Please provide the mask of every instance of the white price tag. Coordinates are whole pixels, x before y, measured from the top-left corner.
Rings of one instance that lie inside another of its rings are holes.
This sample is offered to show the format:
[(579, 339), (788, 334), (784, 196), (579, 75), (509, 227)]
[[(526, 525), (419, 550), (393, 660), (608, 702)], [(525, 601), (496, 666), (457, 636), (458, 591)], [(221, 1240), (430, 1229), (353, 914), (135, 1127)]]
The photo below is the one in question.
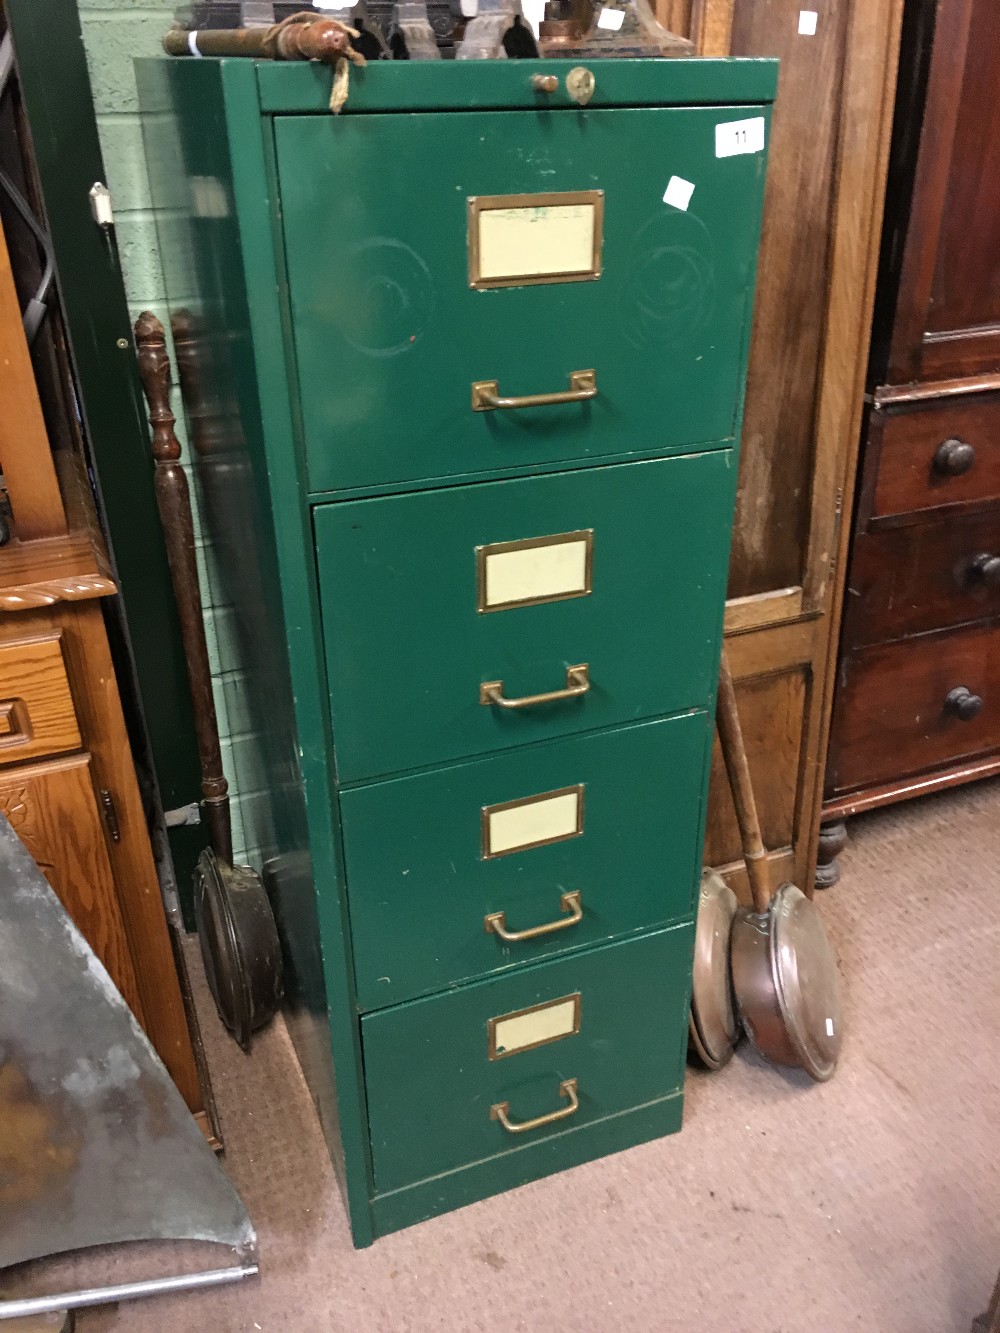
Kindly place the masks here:
[(715, 154), (718, 159), (737, 155), (763, 152), (765, 141), (765, 119), (761, 116), (738, 121), (717, 124), (715, 128)]
[(625, 14), (624, 10), (604, 7), (601, 11), (597, 23), (599, 28), (615, 31), (620, 30), (624, 22)]
[(818, 17), (818, 12), (804, 10), (799, 12), (798, 27), (798, 33), (801, 35), (815, 35), (817, 31)]
[(663, 202), (682, 211), (687, 211), (695, 188), (694, 184), (675, 175), (671, 177), (663, 196)]

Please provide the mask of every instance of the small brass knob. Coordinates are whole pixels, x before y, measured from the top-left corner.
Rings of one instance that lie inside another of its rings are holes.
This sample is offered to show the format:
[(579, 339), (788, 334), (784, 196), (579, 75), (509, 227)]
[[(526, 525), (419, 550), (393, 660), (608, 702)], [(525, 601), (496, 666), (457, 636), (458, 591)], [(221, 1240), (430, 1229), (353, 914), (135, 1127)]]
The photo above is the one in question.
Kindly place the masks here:
[(593, 73), (585, 67), (573, 67), (566, 76), (566, 89), (569, 96), (582, 107), (590, 101), (594, 94), (596, 82)]
[(981, 697), (971, 692), (967, 687), (961, 686), (950, 691), (945, 700), (945, 709), (965, 723), (974, 720), (982, 710), (983, 702)]
[(952, 438), (943, 442), (936, 451), (934, 457), (934, 467), (941, 474), (952, 476), (962, 476), (970, 470), (975, 460), (975, 450), (973, 446), (956, 438)]
[(558, 90), (559, 82), (557, 75), (547, 74), (533, 74), (531, 80), (532, 87), (535, 91), (550, 94), (554, 93)]

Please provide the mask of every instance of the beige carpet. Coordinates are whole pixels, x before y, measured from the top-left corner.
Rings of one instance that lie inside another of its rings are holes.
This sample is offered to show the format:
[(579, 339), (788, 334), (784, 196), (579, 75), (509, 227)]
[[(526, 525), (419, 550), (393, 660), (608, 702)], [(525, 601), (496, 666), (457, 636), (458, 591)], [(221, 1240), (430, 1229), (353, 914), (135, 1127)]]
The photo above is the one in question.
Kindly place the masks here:
[[(352, 1250), (342, 1204), (285, 1032), (275, 1025), (247, 1059), (227, 1040), (200, 992), (205, 1035), (228, 1146), (225, 1162), (261, 1234), (262, 1277), (242, 1286), (89, 1312), (79, 1319), (80, 1330), (239, 1330), (404, 1333), (409, 1330), (644, 1331), (782, 1333), (876, 1330), (881, 1333), (963, 1333), (986, 1304), (1000, 1261), (1000, 985), (1000, 786), (994, 782), (854, 820), (841, 885), (820, 898), (841, 961), (848, 1028), (841, 1070), (823, 1088), (765, 1066), (745, 1050), (717, 1077), (691, 1071), (683, 1133), (565, 1173), (389, 1237), (363, 1253)], [(112, 1276), (122, 1267), (90, 1260), (59, 1265), (58, 1279)]]

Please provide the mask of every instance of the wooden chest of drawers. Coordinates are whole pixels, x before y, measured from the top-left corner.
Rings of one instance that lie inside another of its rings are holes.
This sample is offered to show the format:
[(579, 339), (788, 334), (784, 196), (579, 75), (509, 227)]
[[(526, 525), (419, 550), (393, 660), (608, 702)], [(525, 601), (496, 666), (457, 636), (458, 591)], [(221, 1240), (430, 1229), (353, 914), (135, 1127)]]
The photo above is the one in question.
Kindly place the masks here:
[(990, 188), (1000, 170), (1000, 107), (994, 94), (1000, 11), (991, 0), (919, 0), (906, 6), (886, 220), (874, 325), (860, 490), (855, 517), (823, 814), (827, 820), (1000, 772), (1000, 353), (1000, 218)]
[[(569, 65), (553, 61), (559, 92), (534, 93), (526, 64), (394, 65), (355, 71), (345, 114), (327, 115), (328, 70), (202, 60), (140, 63), (148, 151), (160, 204), (169, 287), (186, 309), (175, 327), (206, 512), (237, 613), (257, 732), (240, 751), (255, 758), (264, 867), (286, 942), (293, 1000), (288, 1019), (344, 1182), (356, 1243), (490, 1193), (680, 1127), (693, 932), (720, 636), (774, 68), (771, 62), (600, 62), (593, 101), (583, 110), (563, 91)], [(695, 187), (687, 209), (663, 200), (673, 176)]]

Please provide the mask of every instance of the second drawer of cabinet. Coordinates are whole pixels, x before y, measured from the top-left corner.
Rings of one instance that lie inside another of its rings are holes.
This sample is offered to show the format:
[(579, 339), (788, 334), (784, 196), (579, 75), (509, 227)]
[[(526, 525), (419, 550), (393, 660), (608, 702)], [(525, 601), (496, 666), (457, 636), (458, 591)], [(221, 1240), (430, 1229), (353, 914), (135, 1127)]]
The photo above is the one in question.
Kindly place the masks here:
[(520, 973), (464, 987), (364, 1017), (361, 1024), (375, 1188), (380, 1194), (576, 1130), (676, 1093), (683, 1083), (693, 939), (692, 927), (677, 927), (542, 964)]
[(872, 643), (1000, 615), (1000, 509), (985, 514), (924, 522), (892, 530), (863, 533), (857, 538), (851, 562), (845, 610), (845, 631), (852, 644)]
[(340, 797), (359, 1007), (368, 1010), (658, 924), (689, 918), (693, 910), (700, 856), (703, 777), (712, 720), (703, 712), (534, 746), (463, 764), (344, 791)]
[(338, 776), (345, 783), (705, 705), (714, 696), (736, 465), (732, 452), (722, 452), (321, 506), (314, 513), (322, 617)]

